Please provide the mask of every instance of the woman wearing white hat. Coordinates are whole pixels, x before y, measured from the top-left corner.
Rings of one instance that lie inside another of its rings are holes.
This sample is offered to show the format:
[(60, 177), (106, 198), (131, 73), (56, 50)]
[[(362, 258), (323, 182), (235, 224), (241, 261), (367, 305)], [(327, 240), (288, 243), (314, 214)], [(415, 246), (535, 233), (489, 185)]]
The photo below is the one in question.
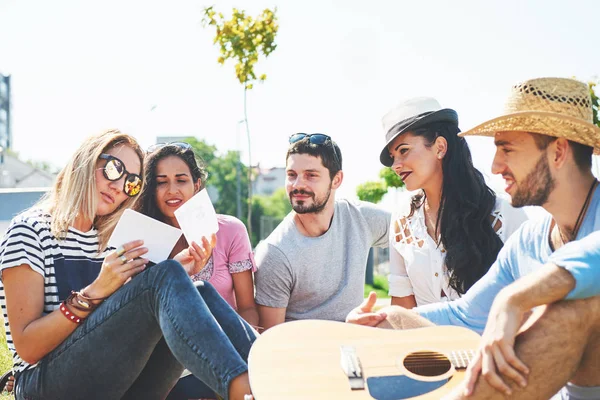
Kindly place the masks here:
[(498, 197), (486, 184), (482, 175), (473, 165), (466, 139), (456, 136), (460, 132), (457, 113), (451, 109), (442, 109), (434, 98), (415, 98), (400, 104), (383, 116), (383, 125), (386, 136), (386, 144), (380, 155), (381, 164), (392, 168), (405, 184), (408, 190), (418, 192), (402, 197), (392, 217), (390, 233), (390, 263), (389, 292), (392, 297), (392, 304), (410, 308), (421, 305), (458, 298), (486, 273), (495, 260), (505, 240), (526, 218), (524, 211), (511, 207), (508, 201)]

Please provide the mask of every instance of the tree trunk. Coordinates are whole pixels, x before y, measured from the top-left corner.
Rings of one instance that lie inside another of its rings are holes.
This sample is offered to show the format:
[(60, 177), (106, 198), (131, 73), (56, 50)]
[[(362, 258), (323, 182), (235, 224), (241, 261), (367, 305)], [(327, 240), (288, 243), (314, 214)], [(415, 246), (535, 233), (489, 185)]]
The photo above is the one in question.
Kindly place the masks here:
[(244, 84), (244, 118), (247, 136), (248, 146), (248, 197), (247, 220), (247, 225), (249, 237), (252, 242), (252, 240), (252, 181), (252, 173), (251, 150), (250, 134), (247, 115), (247, 88)]

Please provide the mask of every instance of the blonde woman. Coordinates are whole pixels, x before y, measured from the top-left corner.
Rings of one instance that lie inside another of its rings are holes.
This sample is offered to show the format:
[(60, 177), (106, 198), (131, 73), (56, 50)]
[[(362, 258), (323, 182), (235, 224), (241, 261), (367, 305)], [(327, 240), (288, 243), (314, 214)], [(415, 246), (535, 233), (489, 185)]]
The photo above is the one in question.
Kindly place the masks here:
[(163, 399), (177, 380), (185, 367), (225, 398), (242, 400), (249, 392), (246, 357), (257, 334), (222, 299), (210, 285), (193, 285), (188, 275), (201, 267), (210, 254), (210, 246), (206, 241), (203, 248), (195, 244), (176, 257), (181, 262), (170, 260), (148, 268), (142, 240), (126, 243), (117, 249), (107, 248), (107, 241), (122, 211), (133, 204), (142, 187), (143, 153), (136, 141), (129, 136), (113, 130), (90, 137), (79, 148), (61, 172), (48, 197), (35, 207), (14, 218), (0, 245), (0, 304), (3, 308), (8, 345), (13, 355), (16, 382), (15, 399)]

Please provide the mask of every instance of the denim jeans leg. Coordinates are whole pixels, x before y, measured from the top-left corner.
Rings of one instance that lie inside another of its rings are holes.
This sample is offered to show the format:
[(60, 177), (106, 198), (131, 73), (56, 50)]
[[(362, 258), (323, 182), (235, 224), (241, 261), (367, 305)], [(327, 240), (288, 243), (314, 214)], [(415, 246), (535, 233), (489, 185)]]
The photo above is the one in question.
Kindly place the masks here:
[(177, 400), (200, 399), (216, 399), (216, 396), (213, 390), (211, 389), (199, 379), (192, 375), (188, 375), (178, 381), (165, 400)]
[(210, 283), (203, 281), (198, 281), (194, 283), (212, 314), (242, 358), (247, 362), (251, 346), (259, 334), (236, 312), (230, 313), (231, 308), (214, 287)]
[[(149, 292), (142, 287), (143, 280), (138, 276), (107, 299), (68, 337), (60, 345), (41, 360), (35, 368), (22, 372), (17, 378), (16, 399), (120, 399), (133, 384), (146, 366), (162, 336), (160, 328), (152, 314), (143, 310), (150, 310), (147, 305), (150, 300)], [(174, 383), (160, 379), (156, 381), (164, 386), (162, 390), (165, 394)], [(156, 394), (148, 399), (159, 399), (163, 396), (158, 389)]]
[[(71, 398), (102, 399), (119, 399), (129, 390), (147, 365), (160, 340), (164, 337), (166, 343), (178, 362), (222, 396), (227, 398), (230, 381), (247, 370), (247, 363), (239, 354), (215, 318), (181, 266), (176, 261), (166, 261), (146, 270), (116, 292), (96, 310), (62, 343), (39, 362), (37, 367), (19, 374), (16, 393), (18, 399), (58, 399)], [(152, 398), (164, 398), (174, 383), (170, 377), (174, 374), (170, 367), (163, 377), (157, 377), (157, 385), (162, 387)], [(249, 336), (244, 346), (240, 341), (248, 336), (244, 328), (236, 336), (243, 353), (252, 345), (254, 338)], [(229, 307), (219, 312), (231, 314), (224, 320), (231, 320), (238, 315)]]
[[(208, 307), (215, 318), (244, 361), (247, 361), (251, 343), (256, 339), (257, 335), (256, 331), (244, 320), (237, 313), (233, 314), (229, 312), (230, 306), (210, 283), (203, 281), (196, 281), (194, 284)], [(215, 398), (215, 394), (208, 386), (195, 376), (191, 375), (179, 380), (167, 398), (167, 400), (186, 400), (192, 398)]]
[[(229, 387), (232, 379), (247, 371), (247, 361), (240, 356), (228, 336), (230, 333), (242, 352), (248, 352), (256, 337), (253, 333), (252, 328), (243, 321), (232, 308), (228, 306), (217, 309), (212, 313), (207, 304), (178, 262), (168, 260), (152, 268), (161, 271), (154, 274), (148, 274), (143, 278), (148, 279), (148, 286), (155, 289), (154, 301), (151, 305), (156, 311), (160, 326), (169, 347), (180, 363), (217, 393), (227, 399)], [(231, 326), (221, 327), (217, 322), (217, 316), (224, 321), (234, 321)], [(214, 297), (215, 302), (221, 302)]]
[(184, 369), (182, 365), (176, 360), (163, 338), (159, 341), (146, 365), (139, 376), (124, 396), (120, 400), (129, 400), (148, 399), (153, 397), (158, 393), (164, 394), (165, 386), (165, 382), (171, 382), (174, 386), (178, 381)]

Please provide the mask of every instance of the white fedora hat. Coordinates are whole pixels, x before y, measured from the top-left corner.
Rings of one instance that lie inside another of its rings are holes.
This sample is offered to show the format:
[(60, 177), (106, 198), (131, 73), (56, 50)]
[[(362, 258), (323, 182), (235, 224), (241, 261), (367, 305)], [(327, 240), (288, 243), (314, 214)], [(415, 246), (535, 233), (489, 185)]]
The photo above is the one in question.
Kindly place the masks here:
[(383, 165), (390, 167), (393, 163), (393, 161), (389, 154), (388, 145), (399, 135), (434, 122), (447, 122), (458, 125), (458, 116), (455, 110), (445, 108), (441, 108), (440, 104), (435, 99), (428, 97), (418, 97), (402, 102), (386, 113), (382, 119), (383, 128), (385, 135), (385, 145), (380, 155), (380, 160)]

